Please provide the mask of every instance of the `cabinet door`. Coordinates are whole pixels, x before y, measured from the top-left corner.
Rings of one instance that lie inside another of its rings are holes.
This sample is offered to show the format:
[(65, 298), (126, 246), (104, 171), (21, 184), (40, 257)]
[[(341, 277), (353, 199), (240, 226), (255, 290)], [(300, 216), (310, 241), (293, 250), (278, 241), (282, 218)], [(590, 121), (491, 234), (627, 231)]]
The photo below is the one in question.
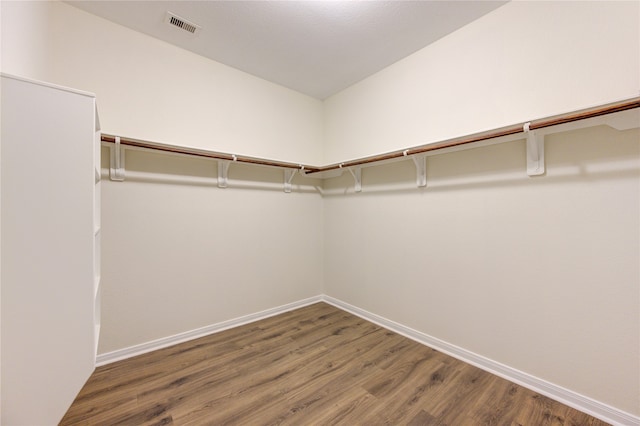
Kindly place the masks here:
[(93, 244), (94, 238), (94, 118), (95, 98), (91, 95), (2, 75), (1, 124), (1, 336), (2, 424), (57, 424), (93, 370), (95, 365)]

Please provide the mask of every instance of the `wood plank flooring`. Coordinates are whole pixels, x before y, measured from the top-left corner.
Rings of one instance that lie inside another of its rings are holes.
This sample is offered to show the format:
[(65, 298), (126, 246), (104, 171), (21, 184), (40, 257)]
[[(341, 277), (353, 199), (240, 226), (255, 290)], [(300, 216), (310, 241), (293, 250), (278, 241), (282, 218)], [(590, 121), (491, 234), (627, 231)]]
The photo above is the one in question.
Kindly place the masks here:
[(606, 423), (462, 362), (324, 303), (320, 303), (168, 348), (97, 368), (62, 420), (61, 425), (455, 425), (601, 425)]

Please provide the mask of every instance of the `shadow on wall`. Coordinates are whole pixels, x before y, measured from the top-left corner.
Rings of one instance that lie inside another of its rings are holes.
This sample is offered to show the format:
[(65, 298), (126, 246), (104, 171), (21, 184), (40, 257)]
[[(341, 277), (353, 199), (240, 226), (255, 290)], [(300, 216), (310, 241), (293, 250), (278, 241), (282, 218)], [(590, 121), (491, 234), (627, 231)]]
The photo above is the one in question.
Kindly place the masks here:
[[(179, 185), (187, 185), (218, 188), (218, 161), (214, 160), (183, 155), (168, 154), (156, 151), (127, 149), (125, 161), (125, 181)], [(228, 172), (228, 190), (247, 189), (283, 192), (284, 178), (284, 171), (278, 168), (237, 163), (231, 163)], [(307, 177), (296, 174), (292, 181), (292, 191), (298, 193), (321, 193), (321, 180)], [(102, 146), (102, 169), (103, 179), (109, 179), (110, 148)]]
[[(443, 191), (477, 189), (523, 185), (543, 185), (593, 179), (614, 179), (640, 176), (638, 161), (640, 153), (640, 129), (618, 131), (606, 126), (599, 126), (548, 135), (545, 140), (546, 162), (546, 174), (530, 178), (526, 173), (526, 148), (525, 139), (427, 157), (427, 188), (417, 188), (415, 167), (411, 161), (404, 160), (363, 168), (362, 175), (362, 193), (356, 194), (354, 190), (354, 181), (350, 173), (344, 171), (341, 176), (323, 180), (296, 174), (293, 179), (293, 193), (320, 193), (324, 196), (362, 195), (380, 193), (425, 193)], [(125, 180), (140, 182), (217, 187), (218, 161), (201, 158), (175, 155), (152, 151), (126, 150)], [(229, 170), (229, 189), (253, 189), (283, 192), (284, 172), (277, 168), (231, 163)], [(104, 178), (108, 180), (109, 158), (109, 147), (103, 147), (102, 164)]]

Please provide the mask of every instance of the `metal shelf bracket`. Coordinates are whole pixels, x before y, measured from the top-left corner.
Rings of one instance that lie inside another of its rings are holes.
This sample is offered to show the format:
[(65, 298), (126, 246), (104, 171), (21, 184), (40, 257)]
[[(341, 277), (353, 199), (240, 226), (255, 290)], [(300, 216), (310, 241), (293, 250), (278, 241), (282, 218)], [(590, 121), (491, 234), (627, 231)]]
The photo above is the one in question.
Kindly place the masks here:
[[(229, 160), (218, 160), (218, 178), (217, 182), (219, 188), (227, 188), (228, 184), (228, 172), (231, 161)], [(235, 155), (234, 158), (235, 160)]]
[[(427, 169), (426, 165), (427, 155), (425, 154), (416, 154), (411, 157), (413, 161), (416, 168), (416, 183), (418, 187), (426, 187), (427, 185), (426, 171)], [(404, 156), (407, 156), (408, 150), (403, 151)]]
[(527, 165), (527, 174), (530, 176), (544, 175), (545, 171), (544, 137), (544, 136), (530, 129), (530, 122), (524, 124), (523, 130), (526, 135)]
[(291, 193), (292, 189), (292, 181), (297, 171), (297, 169), (284, 169), (284, 192), (287, 193)]
[(355, 183), (355, 192), (361, 192), (362, 190), (361, 168), (362, 167), (349, 167), (348, 169), (352, 176), (353, 176)]
[(115, 137), (115, 141), (114, 146), (110, 148), (110, 180), (115, 181), (124, 181), (125, 177), (125, 148), (121, 144), (120, 137)]

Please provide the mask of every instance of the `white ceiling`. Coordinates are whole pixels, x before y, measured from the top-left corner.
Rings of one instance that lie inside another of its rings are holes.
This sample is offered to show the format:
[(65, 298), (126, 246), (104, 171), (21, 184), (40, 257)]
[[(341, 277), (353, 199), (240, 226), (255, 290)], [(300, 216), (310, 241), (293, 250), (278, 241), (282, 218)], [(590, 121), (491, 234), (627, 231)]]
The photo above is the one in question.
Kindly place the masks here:
[[(122, 25), (259, 77), (320, 99), (324, 99), (405, 57), (506, 3), (506, 1), (225, 1), (87, 1), (67, 1), (81, 9)], [(201, 30), (195, 35), (164, 23), (167, 10), (200, 26)]]

